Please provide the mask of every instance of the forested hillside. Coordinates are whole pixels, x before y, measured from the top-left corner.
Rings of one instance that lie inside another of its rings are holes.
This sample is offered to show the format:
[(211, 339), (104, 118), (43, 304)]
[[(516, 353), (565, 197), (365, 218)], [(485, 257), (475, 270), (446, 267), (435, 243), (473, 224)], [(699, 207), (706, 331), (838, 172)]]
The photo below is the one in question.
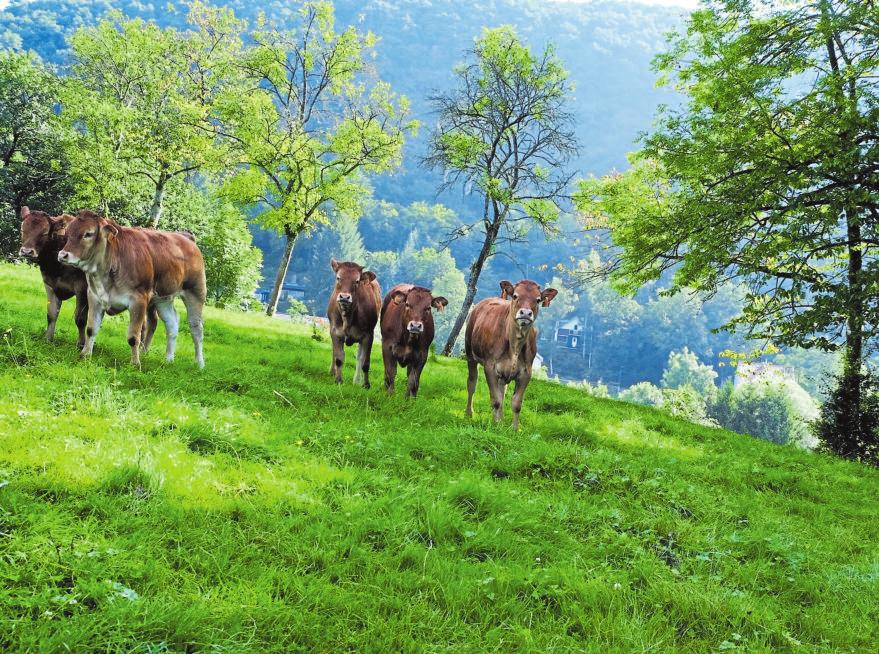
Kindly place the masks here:
[[(422, 164), (436, 116), (430, 112), (430, 96), (454, 86), (454, 71), (485, 27), (512, 24), (523, 41), (536, 52), (550, 43), (569, 74), (573, 90), (566, 102), (580, 147), (569, 168), (581, 178), (627, 167), (626, 154), (636, 149), (638, 133), (649, 129), (657, 104), (680, 102), (676, 93), (658, 89), (650, 61), (664, 49), (666, 33), (683, 25), (682, 10), (614, 2), (579, 3), (516, 1), (459, 3), (448, 0), (422, 1), (335, 2), (337, 28), (353, 25), (378, 37), (369, 72), (409, 99), (412, 117), (420, 122), (420, 129), (405, 139), (401, 167), (371, 178), (372, 194), (357, 222), (336, 216), (297, 239), (287, 279), (303, 296), (308, 312), (323, 313), (330, 276), (328, 262), (330, 255), (362, 261), (378, 272), (386, 287), (402, 279), (441, 289), (456, 307), (464, 294), (465, 276), (480, 247), (479, 239), (465, 227), (477, 221), (482, 199), (459, 186), (439, 194), (442, 175)], [(706, 306), (695, 296), (663, 297), (664, 280), (644, 287), (633, 299), (623, 298), (603, 282), (575, 289), (569, 272), (600, 268), (607, 242), (583, 231), (581, 224), (568, 213), (545, 234), (539, 227), (521, 225), (512, 239), (499, 244), (479, 281), (477, 299), (497, 293), (499, 280), (528, 277), (566, 289), (544, 319), (544, 337), (552, 335), (556, 320), (573, 319), (583, 329), (574, 347), (558, 346), (551, 338), (540, 343), (550, 373), (563, 378), (608, 383), (613, 392), (645, 380), (658, 385), (671, 354), (685, 348), (716, 369), (719, 382), (732, 376), (722, 352), (752, 350), (743, 336), (711, 332), (739, 311), (742, 290), (724, 286)], [(56, 1), (11, 2), (0, 15), (0, 46), (34, 51), (66, 73), (72, 54), (69, 37), (79, 28), (93, 26), (112, 9), (128, 17), (140, 17), (182, 30), (188, 29), (184, 3)], [(165, 214), (166, 227), (190, 228), (194, 215), (202, 226), (206, 214), (232, 216), (232, 209), (221, 202), (171, 194)], [(282, 24), (297, 24), (299, 5), (287, 1), (213, 3), (233, 8), (236, 16), (256, 25), (260, 13)], [(270, 289), (285, 242), (276, 232), (253, 225), (254, 243), (263, 251), (263, 287)], [(832, 358), (793, 351), (784, 362), (797, 365), (797, 377), (813, 394), (818, 393), (823, 372), (832, 367)], [(445, 338), (455, 315), (440, 318), (438, 342)], [(218, 230), (203, 237), (214, 243), (229, 231)]]

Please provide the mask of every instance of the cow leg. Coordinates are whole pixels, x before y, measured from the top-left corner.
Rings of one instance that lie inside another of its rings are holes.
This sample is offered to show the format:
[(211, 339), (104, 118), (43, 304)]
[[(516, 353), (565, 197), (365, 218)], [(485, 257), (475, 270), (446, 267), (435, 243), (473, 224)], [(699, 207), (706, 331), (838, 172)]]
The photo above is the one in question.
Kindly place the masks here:
[(333, 362), (331, 368), (331, 374), (335, 376), (335, 381), (338, 385), (342, 383), (342, 372), (345, 354), (344, 336), (340, 336), (332, 335)]
[(141, 340), (142, 334), (145, 328), (146, 317), (148, 306), (148, 298), (141, 296), (132, 299), (134, 300), (129, 304), (130, 321), (127, 340), (132, 352), (131, 361), (132, 365), (140, 367), (140, 356)]
[(358, 380), (358, 375), (363, 381), (363, 386), (366, 390), (370, 388), (369, 375), (370, 364), (372, 344), (374, 338), (372, 334), (368, 334), (358, 345), (357, 364), (357, 371), (359, 375), (355, 374), (355, 384)]
[(503, 418), (503, 403), (506, 386), (498, 377), (495, 371), (493, 371), (490, 366), (484, 366), (485, 376), (489, 389), (495, 421), (498, 422)]
[(150, 304), (147, 309), (146, 318), (143, 332), (141, 336), (141, 348), (144, 353), (147, 353), (151, 345), (158, 322), (158, 313), (154, 304)]
[(49, 285), (45, 285), (48, 300), (47, 305), (47, 325), (46, 338), (48, 342), (53, 342), (57, 319), (62, 305), (62, 301), (55, 292)]
[(468, 358), (468, 379), (467, 386), (468, 396), (465, 414), (467, 417), (471, 417), (473, 413), (473, 397), (476, 389), (478, 378), (478, 365), (476, 361)]
[(523, 372), (522, 371), (516, 379), (512, 401), (513, 422), (512, 427), (515, 432), (519, 429), (519, 416), (524, 397), (525, 391), (530, 381), (531, 375)]
[(382, 350), (384, 369), (385, 388), (391, 395), (394, 391), (395, 379), (397, 372), (397, 363), (392, 351), (392, 345), (387, 341), (382, 341)]
[(89, 306), (87, 292), (81, 292), (76, 294), (75, 323), (78, 329), (78, 336), (77, 347), (81, 349), (84, 345), (86, 340), (86, 329), (88, 320)]
[(81, 354), (84, 358), (92, 355), (94, 343), (102, 322), (105, 311), (103, 307), (95, 296), (90, 291), (88, 294), (88, 317), (86, 331), (86, 339)]
[(420, 384), (420, 378), (425, 362), (415, 363), (411, 364), (408, 369), (407, 397), (414, 398), (417, 396)]
[(166, 353), (165, 357), (166, 361), (171, 362), (174, 360), (176, 346), (176, 342), (179, 326), (179, 317), (177, 313), (172, 299), (161, 302), (156, 304), (156, 309), (158, 314), (165, 326), (166, 338)]
[(203, 320), (202, 315), (204, 300), (204, 295), (193, 291), (184, 291), (182, 298), (187, 310), (187, 317), (194, 346), (195, 352), (195, 359), (196, 365), (200, 368), (204, 368), (203, 347)]

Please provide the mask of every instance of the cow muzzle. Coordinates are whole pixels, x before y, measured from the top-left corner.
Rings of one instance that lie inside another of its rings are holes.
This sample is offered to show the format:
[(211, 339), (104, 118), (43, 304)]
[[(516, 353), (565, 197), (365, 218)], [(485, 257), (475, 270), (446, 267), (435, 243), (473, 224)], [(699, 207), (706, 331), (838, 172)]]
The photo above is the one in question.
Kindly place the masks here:
[(58, 254), (58, 260), (59, 262), (71, 265), (75, 265), (80, 261), (77, 257), (68, 251), (64, 250), (60, 250)]
[(410, 321), (407, 327), (408, 333), (416, 335), (424, 333), (424, 326), (423, 322)]
[(520, 327), (525, 327), (532, 324), (534, 321), (534, 312), (529, 309), (518, 309), (516, 316), (516, 321)]
[(353, 305), (353, 298), (352, 294), (346, 293), (339, 293), (337, 297), (338, 303), (342, 309), (342, 310), (347, 311), (351, 309)]
[(33, 248), (21, 247), (19, 251), (19, 256), (33, 259), (37, 257), (37, 251)]

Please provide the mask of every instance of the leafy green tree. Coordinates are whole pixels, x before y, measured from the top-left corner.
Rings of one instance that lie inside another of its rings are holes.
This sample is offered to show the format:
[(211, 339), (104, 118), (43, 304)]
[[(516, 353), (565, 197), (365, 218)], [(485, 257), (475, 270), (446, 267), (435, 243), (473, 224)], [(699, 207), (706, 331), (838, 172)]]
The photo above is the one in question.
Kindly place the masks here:
[(298, 25), (290, 30), (278, 29), (261, 16), (250, 38), (254, 44), (246, 50), (240, 64), (253, 90), (239, 104), (225, 107), (226, 136), (237, 144), (243, 166), (227, 183), (226, 193), (237, 201), (259, 207), (258, 223), (283, 235), (286, 241), (267, 309), (269, 316), (275, 312), (296, 239), (302, 232), (328, 220), (330, 207), (341, 215), (359, 215), (366, 193), (365, 176), (392, 170), (399, 161), (405, 134), (417, 126), (407, 118), (408, 100), (396, 97), (387, 84), (370, 78), (369, 59), (374, 55), (375, 36), (358, 32), (353, 26), (337, 32), (333, 6), (328, 2), (308, 2), (300, 8)]
[[(189, 20), (192, 29), (182, 32), (138, 19), (126, 19), (117, 11), (94, 27), (81, 27), (71, 38), (72, 58), (71, 75), (65, 87), (63, 111), (72, 140), (69, 150), (79, 185), (80, 201), (138, 224), (158, 227), (170, 183), (200, 170), (222, 169), (223, 152), (215, 133), (217, 107), (237, 103), (243, 92), (235, 64), (241, 53), (240, 24), (228, 10), (210, 9), (196, 2), (190, 9)], [(125, 215), (134, 198), (148, 197), (148, 217)]]
[(252, 237), (247, 226), (246, 218), (237, 207), (224, 200), (215, 200), (212, 204), (212, 213), (207, 223), (205, 233), (197, 240), (205, 258), (208, 298), (218, 306), (248, 306), (261, 279), (262, 254), (260, 250), (252, 245)]
[(354, 261), (362, 264), (366, 258), (367, 252), (358, 229), (358, 225), (356, 220), (349, 216), (339, 216), (335, 221), (332, 226), (339, 239), (339, 250), (333, 255), (340, 261)]
[(19, 245), (20, 208), (25, 205), (56, 213), (63, 209), (72, 191), (62, 137), (53, 109), (58, 100), (59, 81), (52, 71), (31, 55), (2, 51), (0, 55), (0, 254), (17, 253)]
[(853, 413), (859, 412), (858, 384), (866, 344), (879, 327), (879, 304), (870, 300), (879, 294), (879, 192), (876, 124), (879, 117), (879, 51), (875, 36), (879, 21), (879, 9), (874, 4), (821, 0), (811, 3), (760, 3), (744, 0), (740, 2), (711, 2), (691, 16), (686, 30), (672, 39), (670, 50), (655, 61), (662, 79), (687, 95), (684, 105), (665, 107), (627, 175), (583, 182), (578, 200), (591, 224), (610, 226), (620, 253), (611, 270), (622, 286), (633, 289), (673, 268), (674, 290), (689, 287), (711, 292), (730, 277), (745, 280), (749, 289), (742, 312), (728, 324), (745, 324), (755, 337), (770, 338), (779, 344), (827, 349), (845, 348), (846, 393)]
[(551, 45), (536, 55), (520, 41), (514, 30), (508, 27), (486, 29), (468, 54), (468, 61), (455, 69), (456, 87), (447, 93), (433, 96), (430, 101), (438, 117), (438, 124), (431, 136), (426, 164), (443, 172), (446, 180), (442, 188), (459, 185), (477, 192), (482, 198), (482, 214), (479, 220), (458, 230), (459, 237), (477, 231), (482, 237), (482, 246), (470, 269), (465, 298), (443, 350), (446, 355), (450, 354), (475, 297), (478, 281), (487, 260), (496, 250), (499, 239), (516, 241), (523, 233), (523, 221), (531, 220), (549, 231), (557, 220), (565, 191), (572, 177), (564, 168), (577, 150), (572, 117), (565, 107), (571, 91), (566, 72)]
[(370, 202), (359, 222), (360, 231), (367, 247), (372, 250), (402, 251), (410, 240), (417, 246), (437, 247), (462, 223), (455, 211), (441, 204), (430, 204), (423, 202), (414, 202), (406, 206), (402, 206), (382, 201)]
[(716, 392), (715, 380), (717, 376), (716, 371), (709, 365), (701, 364), (695, 354), (684, 347), (682, 351), (669, 353), (667, 366), (662, 376), (662, 387), (676, 389), (686, 385), (695, 390), (707, 399), (713, 396)]

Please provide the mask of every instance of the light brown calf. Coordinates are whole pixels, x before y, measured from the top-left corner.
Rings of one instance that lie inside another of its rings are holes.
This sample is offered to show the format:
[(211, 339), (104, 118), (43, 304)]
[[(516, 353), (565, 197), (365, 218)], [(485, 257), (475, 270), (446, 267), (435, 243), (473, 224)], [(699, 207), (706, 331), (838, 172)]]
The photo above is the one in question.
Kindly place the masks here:
[(442, 311), (449, 302), (443, 297), (434, 297), (429, 289), (408, 284), (399, 284), (390, 290), (384, 300), (381, 311), (381, 327), (383, 360), (385, 375), (385, 388), (392, 393), (394, 389), (394, 382), (398, 365), (408, 369), (407, 397), (415, 397), (418, 391), (421, 373), (427, 360), (430, 345), (434, 338), (435, 331), (432, 309)]
[(152, 230), (123, 227), (90, 211), (80, 211), (67, 227), (67, 242), (58, 255), (58, 261), (75, 266), (84, 272), (88, 284), (89, 312), (83, 356), (91, 355), (104, 314), (114, 315), (128, 308), (130, 315), (128, 338), (134, 366), (140, 364), (139, 353), (142, 327), (147, 320), (150, 307), (154, 307), (165, 324), (167, 337), (166, 360), (173, 361), (179, 321), (173, 302), (180, 295), (186, 307), (188, 320), (195, 348), (195, 361), (200, 368), (204, 366), (202, 346), (203, 332), (202, 312), (206, 294), (204, 263), (200, 250), (189, 235)]
[(517, 430), (519, 426), (519, 416), (525, 391), (532, 375), (532, 366), (536, 353), (537, 331), (534, 326), (540, 306), (548, 307), (558, 292), (553, 288), (541, 289), (538, 284), (529, 280), (523, 280), (514, 285), (507, 281), (501, 281), (502, 297), (485, 299), (475, 306), (469, 316), (465, 336), (465, 352), (468, 363), (468, 396), (466, 415), (472, 416), (473, 397), (477, 382), (478, 364), (482, 364), (490, 393), (495, 421), (502, 419), (506, 387), (510, 382), (516, 381), (512, 401), (513, 429)]
[(354, 380), (357, 384), (362, 376), (364, 388), (370, 388), (369, 379), (370, 355), (381, 304), (381, 290), (374, 273), (369, 271), (364, 271), (361, 265), (351, 262), (339, 262), (332, 258), (331, 267), (336, 276), (334, 287), (329, 299), (327, 312), (333, 349), (333, 359), (330, 372), (335, 376), (336, 383), (342, 383), (342, 370), (346, 346), (358, 342), (357, 364)]

